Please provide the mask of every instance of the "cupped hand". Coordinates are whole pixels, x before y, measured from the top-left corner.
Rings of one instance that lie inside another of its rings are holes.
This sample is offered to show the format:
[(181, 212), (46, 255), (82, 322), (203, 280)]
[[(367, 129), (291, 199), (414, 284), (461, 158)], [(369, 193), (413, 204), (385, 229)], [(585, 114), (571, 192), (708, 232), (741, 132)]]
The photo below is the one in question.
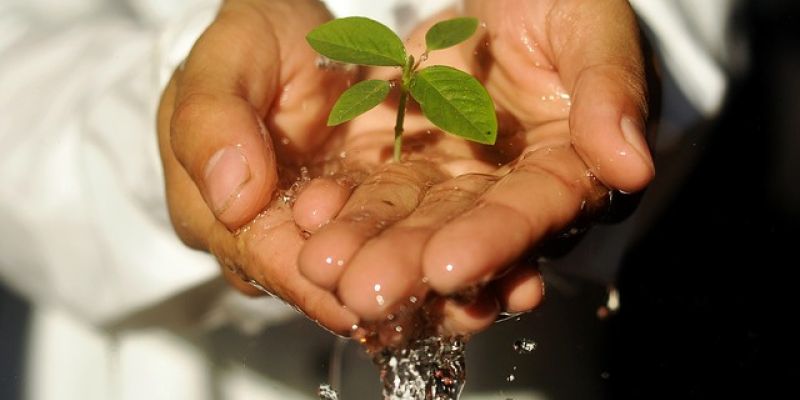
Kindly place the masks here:
[[(654, 176), (653, 162), (643, 133), (647, 114), (647, 88), (636, 20), (626, 0), (552, 0), (533, 2), (521, 0), (475, 1), (467, 1), (464, 11), (485, 23), (471, 43), (433, 54), (424, 65), (447, 64), (466, 70), (481, 78), (495, 102), (501, 122), (499, 142), (493, 147), (480, 146), (438, 133), (412, 109), (406, 126), (408, 134), (402, 163), (389, 163), (394, 112), (390, 105), (379, 107), (344, 127), (328, 144), (327, 153), (341, 153), (345, 170), (367, 165), (380, 166), (344, 201), (329, 206), (324, 218), (339, 214), (327, 226), (318, 220), (304, 223), (314, 211), (315, 181), (298, 199), (293, 211), (301, 228), (314, 233), (300, 253), (301, 273), (320, 288), (334, 292), (362, 322), (393, 320), (391, 332), (407, 329), (396, 315), (410, 315), (423, 306), (440, 333), (468, 334), (489, 326), (500, 311), (517, 312), (533, 309), (544, 295), (541, 277), (522, 257), (548, 236), (563, 229), (588, 210), (601, 206), (609, 189), (633, 192), (643, 189)], [(412, 54), (423, 53), (425, 24), (409, 41)], [(393, 71), (382, 69), (370, 72), (374, 77), (391, 78)]]
[[(331, 17), (322, 5), (315, 0), (279, 0), (265, 1), (229, 0), (224, 3), (216, 19), (196, 43), (186, 61), (176, 72), (163, 95), (158, 114), (159, 143), (165, 173), (170, 215), (174, 226), (183, 241), (193, 247), (210, 251), (220, 260), (225, 275), (234, 286), (249, 294), (259, 294), (254, 285), (264, 289), (294, 305), (326, 327), (339, 333), (347, 333), (357, 318), (343, 308), (333, 294), (311, 283), (299, 273), (296, 260), (305, 238), (293, 221), (290, 206), (276, 197), (280, 190), (287, 190), (303, 172), (300, 167), (313, 157), (332, 131), (325, 126), (326, 115), (338, 96), (355, 77), (353, 71), (335, 67), (319, 68), (317, 55), (306, 45), (304, 35)], [(329, 201), (338, 205), (347, 196), (347, 188), (340, 185), (318, 186), (320, 198), (315, 204), (323, 209)]]

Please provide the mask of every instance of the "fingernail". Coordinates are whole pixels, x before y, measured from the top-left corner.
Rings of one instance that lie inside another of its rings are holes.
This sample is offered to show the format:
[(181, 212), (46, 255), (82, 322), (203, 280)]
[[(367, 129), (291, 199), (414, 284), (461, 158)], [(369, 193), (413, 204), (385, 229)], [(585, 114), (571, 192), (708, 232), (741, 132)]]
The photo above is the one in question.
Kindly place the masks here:
[(210, 157), (206, 165), (204, 173), (205, 177), (205, 184), (206, 198), (214, 213), (218, 216), (226, 211), (238, 195), (244, 185), (251, 178), (249, 167), (246, 158), (237, 146), (229, 146), (219, 150)]
[(639, 155), (651, 170), (654, 170), (654, 163), (646, 141), (644, 133), (637, 123), (635, 123), (633, 119), (624, 116), (621, 120), (620, 124), (621, 130), (626, 141)]

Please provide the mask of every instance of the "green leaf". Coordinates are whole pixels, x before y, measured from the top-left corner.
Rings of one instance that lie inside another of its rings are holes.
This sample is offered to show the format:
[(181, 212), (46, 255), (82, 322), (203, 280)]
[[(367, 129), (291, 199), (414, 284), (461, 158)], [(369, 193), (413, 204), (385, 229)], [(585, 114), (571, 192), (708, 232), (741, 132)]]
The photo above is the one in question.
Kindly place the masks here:
[(458, 44), (464, 41), (474, 34), (478, 27), (479, 22), (476, 18), (466, 17), (461, 17), (443, 21), (436, 24), (427, 31), (426, 36), (426, 43), (428, 51), (444, 49)]
[(425, 116), (438, 127), (446, 131), (469, 140), (485, 144), (494, 144), (497, 136), (497, 119), (493, 102), (485, 88), (472, 76), (457, 69), (445, 66), (432, 66), (417, 72), (412, 79), (410, 87), (411, 95), (420, 105)]
[(386, 26), (376, 21), (363, 17), (348, 17), (330, 21), (312, 30), (306, 37), (309, 44), (319, 53), (333, 60), (346, 63), (377, 66), (404, 66), (406, 62), (406, 52), (402, 40)]
[(344, 92), (337, 101), (330, 114), (327, 124), (329, 126), (335, 126), (351, 120), (356, 117), (373, 108), (385, 100), (390, 91), (390, 82), (379, 80), (368, 80), (357, 83)]

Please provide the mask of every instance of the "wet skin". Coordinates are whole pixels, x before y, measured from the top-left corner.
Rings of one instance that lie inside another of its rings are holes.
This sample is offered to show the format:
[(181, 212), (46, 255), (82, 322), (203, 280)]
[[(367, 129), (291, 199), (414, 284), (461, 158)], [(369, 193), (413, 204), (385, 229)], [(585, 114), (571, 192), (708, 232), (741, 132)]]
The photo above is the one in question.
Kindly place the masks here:
[[(523, 256), (545, 237), (564, 228), (584, 212), (601, 203), (609, 187), (630, 192), (641, 190), (653, 177), (653, 166), (642, 131), (646, 117), (646, 87), (635, 19), (626, 1), (468, 1), (464, 11), (486, 22), (472, 42), (433, 54), (425, 65), (448, 64), (471, 72), (483, 81), (495, 101), (501, 121), (500, 137), (495, 147), (478, 146), (436, 131), (412, 106), (406, 122), (407, 138), (402, 163), (390, 163), (394, 114), (391, 101), (335, 131), (324, 126), (326, 115), (339, 93), (359, 76), (339, 68), (317, 68), (316, 56), (304, 42), (303, 35), (328, 17), (315, 1), (227, 1), (219, 18), (199, 42), (164, 94), (159, 114), (159, 134), (172, 220), (185, 243), (215, 253), (232, 285), (249, 294), (257, 293), (244, 280), (252, 280), (298, 308), (330, 330), (347, 335), (354, 324), (386, 320), (387, 315), (413, 316), (424, 305), (441, 333), (469, 334), (488, 327), (500, 311), (518, 312), (536, 308), (543, 296), (543, 279)], [(272, 201), (275, 190), (290, 185), (302, 165), (310, 166), (315, 179), (303, 187), (292, 206)], [(425, 24), (408, 40), (410, 54), (421, 55)], [(384, 68), (362, 71), (364, 77), (393, 78), (398, 71)], [(380, 338), (389, 343), (397, 338), (389, 334)], [(411, 319), (391, 321), (403, 327)]]

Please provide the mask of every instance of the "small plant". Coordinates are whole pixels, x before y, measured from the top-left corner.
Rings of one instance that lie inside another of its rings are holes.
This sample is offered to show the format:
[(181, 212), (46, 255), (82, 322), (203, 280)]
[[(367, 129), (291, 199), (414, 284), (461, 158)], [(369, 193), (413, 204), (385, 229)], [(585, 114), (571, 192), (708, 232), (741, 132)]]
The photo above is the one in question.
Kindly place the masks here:
[(426, 34), (426, 49), (416, 62), (412, 55), (408, 55), (402, 41), (391, 29), (376, 21), (362, 17), (348, 17), (330, 21), (318, 27), (308, 34), (306, 38), (311, 47), (323, 56), (339, 62), (362, 65), (400, 67), (402, 71), (402, 78), (396, 83), (380, 80), (368, 80), (357, 83), (343, 93), (332, 109), (327, 124), (333, 127), (351, 120), (383, 102), (394, 85), (400, 89), (399, 102), (395, 127), (394, 160), (400, 161), (404, 118), (409, 95), (418, 103), (423, 113), (430, 121), (443, 130), (466, 139), (483, 144), (494, 144), (497, 136), (497, 119), (492, 101), (486, 89), (471, 75), (449, 66), (435, 65), (418, 70), (421, 62), (426, 60), (430, 52), (451, 47), (464, 41), (474, 34), (478, 26), (478, 20), (474, 18), (456, 18), (436, 23)]

